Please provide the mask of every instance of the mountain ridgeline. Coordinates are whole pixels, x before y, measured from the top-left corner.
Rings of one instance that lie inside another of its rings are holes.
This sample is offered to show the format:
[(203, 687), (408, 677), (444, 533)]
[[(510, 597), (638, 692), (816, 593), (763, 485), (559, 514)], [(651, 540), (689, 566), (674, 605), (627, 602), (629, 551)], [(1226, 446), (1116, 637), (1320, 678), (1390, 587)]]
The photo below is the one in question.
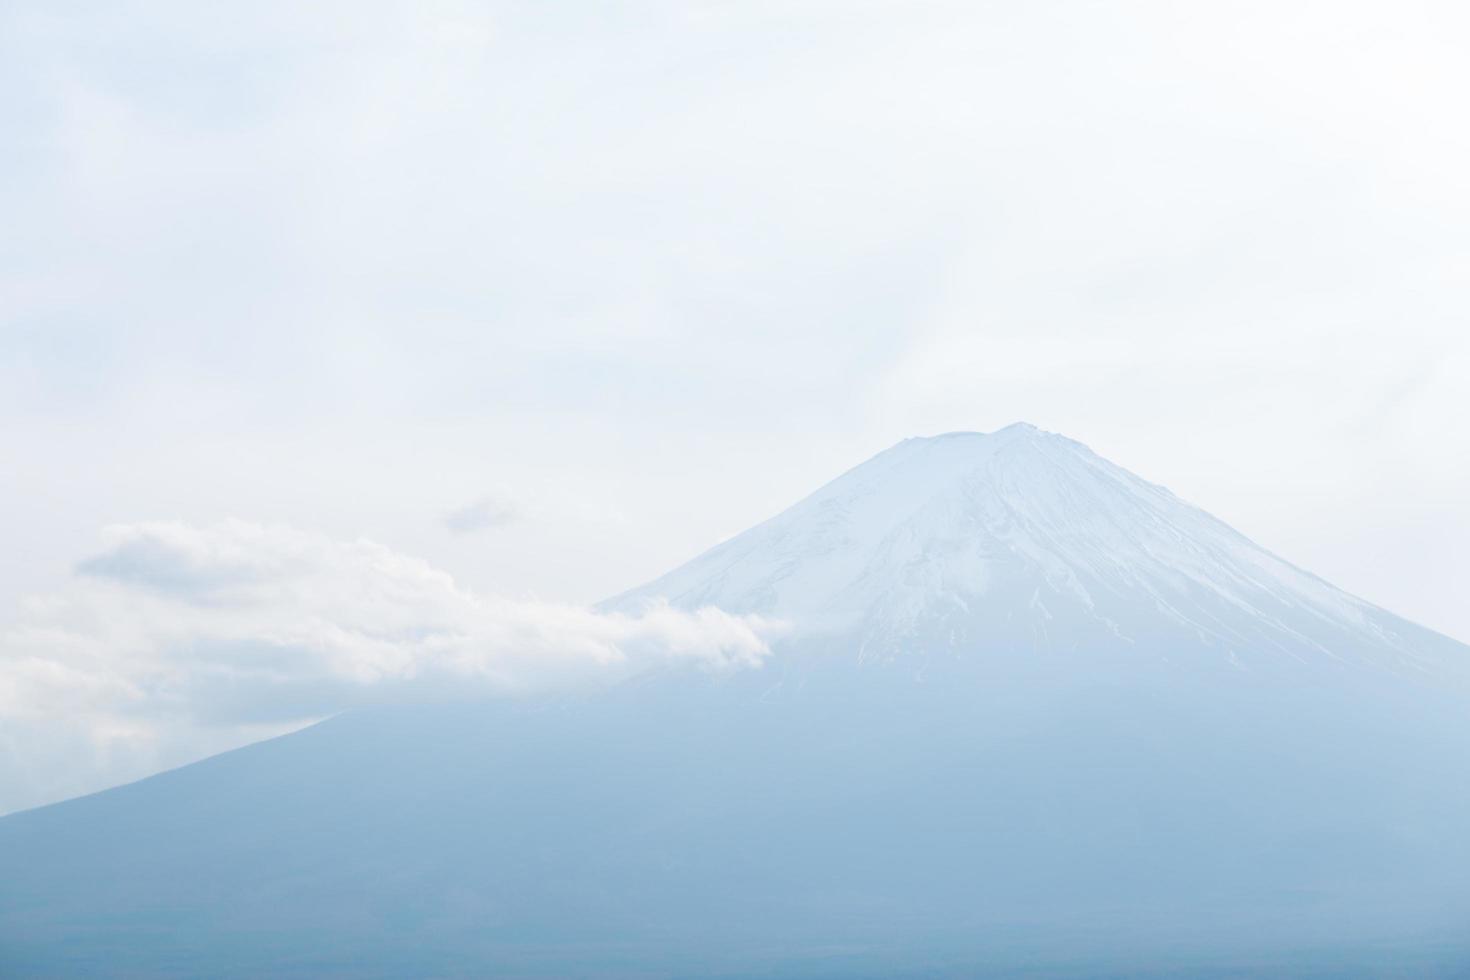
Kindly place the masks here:
[(654, 600), (780, 618), (788, 627), (762, 666), (730, 672), (667, 668), (600, 689), (531, 702), (404, 706), (359, 712), (128, 786), (0, 819), (0, 976), (778, 976), (1173, 975), (1460, 976), (1470, 971), (1470, 693), (1470, 649), (1353, 597), (1271, 555), (1219, 521), (1062, 437), (1023, 426), (905, 441), (843, 475), (790, 509), (603, 608), (631, 612)]

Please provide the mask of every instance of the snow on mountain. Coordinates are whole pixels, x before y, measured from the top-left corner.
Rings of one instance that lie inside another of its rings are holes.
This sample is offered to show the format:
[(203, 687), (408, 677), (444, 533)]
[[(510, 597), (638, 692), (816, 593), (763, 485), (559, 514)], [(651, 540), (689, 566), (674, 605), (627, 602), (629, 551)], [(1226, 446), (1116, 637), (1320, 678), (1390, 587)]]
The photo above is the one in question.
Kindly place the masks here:
[(793, 626), (792, 645), (854, 651), (863, 660), (933, 659), (1007, 647), (1168, 651), (1204, 647), (1243, 669), (1277, 659), (1365, 661), (1402, 673), (1438, 669), (1454, 643), (1349, 595), (1267, 552), (1222, 522), (1062, 436), (1019, 423), (990, 434), (963, 432), (907, 439), (839, 477), (784, 512), (606, 605), (627, 610), (660, 596), (685, 609), (706, 606), (784, 618)]

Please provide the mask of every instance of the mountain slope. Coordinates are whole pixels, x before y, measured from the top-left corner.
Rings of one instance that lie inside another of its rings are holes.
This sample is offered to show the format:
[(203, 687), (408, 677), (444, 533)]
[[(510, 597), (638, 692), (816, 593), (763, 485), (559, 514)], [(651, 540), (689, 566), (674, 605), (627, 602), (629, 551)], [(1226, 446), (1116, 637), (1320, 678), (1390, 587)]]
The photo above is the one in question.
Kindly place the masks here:
[(792, 630), (765, 666), (727, 675), (668, 669), (614, 687), (538, 702), (406, 706), (361, 712), (106, 793), (0, 819), (0, 976), (1178, 976), (1460, 976), (1470, 971), (1470, 721), (1461, 679), (1470, 650), (1337, 591), (1266, 553), (1210, 517), (1059, 437), (1016, 426), (1000, 433), (909, 440), (836, 480), (790, 510), (608, 606), (630, 607), (656, 596), (784, 617)]

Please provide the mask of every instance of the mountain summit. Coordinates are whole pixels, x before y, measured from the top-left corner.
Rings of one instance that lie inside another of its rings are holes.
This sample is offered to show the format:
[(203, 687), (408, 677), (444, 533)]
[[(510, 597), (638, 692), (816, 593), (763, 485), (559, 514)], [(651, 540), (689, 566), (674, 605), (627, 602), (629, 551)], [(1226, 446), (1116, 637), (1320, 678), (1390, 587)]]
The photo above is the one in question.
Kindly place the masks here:
[(1062, 437), (1015, 425), (990, 435), (962, 433), (905, 441), (840, 477), (782, 514), (607, 605), (626, 609), (656, 600), (779, 616), (791, 627), (765, 664), (732, 673), (666, 668), (591, 692), (539, 701), (400, 706), (359, 712), (108, 792), (0, 819), (0, 976), (358, 976), (1463, 976), (1470, 974), (1469, 703), (1460, 682), (1470, 649), (1349, 596), (1274, 557), (1215, 519)]
[(963, 432), (907, 439), (835, 479), (784, 512), (607, 605), (627, 610), (657, 596), (687, 608), (711, 605), (733, 612), (777, 616), (791, 623), (795, 645), (851, 652), (861, 660), (928, 662), (1013, 648), (1119, 650), (1193, 656), (1251, 669), (1286, 660), (1360, 662), (1400, 672), (1434, 671), (1457, 645), (1346, 593), (1272, 555), (1221, 521), (1062, 436), (1020, 422), (990, 434)]

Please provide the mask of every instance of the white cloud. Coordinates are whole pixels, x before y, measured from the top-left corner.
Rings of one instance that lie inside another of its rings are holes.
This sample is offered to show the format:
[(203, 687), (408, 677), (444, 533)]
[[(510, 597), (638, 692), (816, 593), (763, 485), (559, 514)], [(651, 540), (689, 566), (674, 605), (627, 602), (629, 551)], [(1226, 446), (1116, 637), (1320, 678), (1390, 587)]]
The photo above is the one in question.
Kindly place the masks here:
[(230, 521), (206, 528), (177, 523), (131, 524), (107, 529), (105, 550), (79, 565), (80, 576), (63, 593), (29, 601), (18, 623), (0, 635), (0, 812), (107, 785), (368, 703), (407, 698), (527, 694), (611, 677), (656, 664), (686, 662), (717, 671), (759, 665), (777, 624), (709, 609), (689, 613), (656, 604), (635, 615), (603, 613), (569, 604), (478, 595), (461, 587), (444, 571), (367, 540), (345, 542), (287, 527)]

